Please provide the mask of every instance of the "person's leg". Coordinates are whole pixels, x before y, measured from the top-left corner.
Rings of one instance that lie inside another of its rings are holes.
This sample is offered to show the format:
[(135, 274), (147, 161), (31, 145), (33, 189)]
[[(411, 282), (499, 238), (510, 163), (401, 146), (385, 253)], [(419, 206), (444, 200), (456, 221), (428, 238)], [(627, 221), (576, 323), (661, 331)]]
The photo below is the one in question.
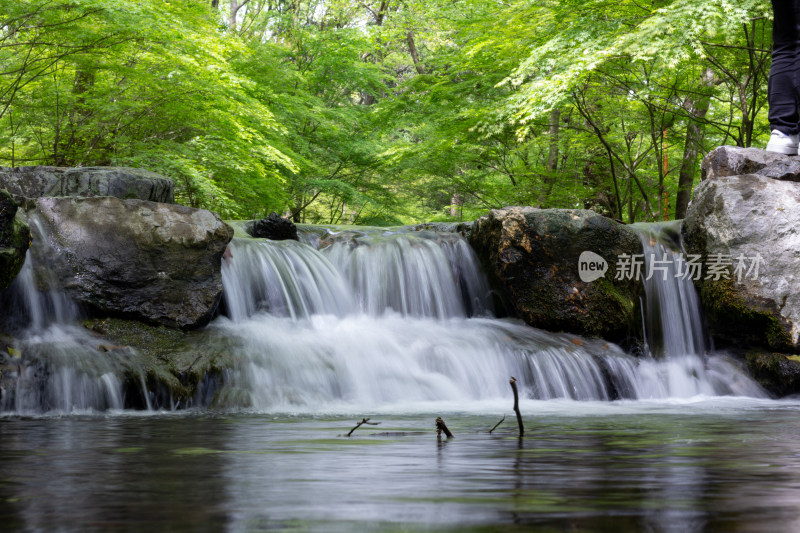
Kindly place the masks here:
[(787, 135), (797, 135), (800, 131), (800, 116), (798, 112), (798, 59), (798, 44), (800, 40), (800, 30), (798, 26), (798, 10), (800, 10), (800, 0), (772, 0), (774, 16), (773, 31), (773, 47), (772, 62), (768, 84), (769, 118), (771, 130), (777, 130)]
[(798, 114), (796, 61), (797, 57), (797, 46), (793, 43), (775, 43), (773, 52), (768, 85), (769, 119), (771, 130), (777, 130), (787, 135), (795, 135), (800, 133), (800, 118)]

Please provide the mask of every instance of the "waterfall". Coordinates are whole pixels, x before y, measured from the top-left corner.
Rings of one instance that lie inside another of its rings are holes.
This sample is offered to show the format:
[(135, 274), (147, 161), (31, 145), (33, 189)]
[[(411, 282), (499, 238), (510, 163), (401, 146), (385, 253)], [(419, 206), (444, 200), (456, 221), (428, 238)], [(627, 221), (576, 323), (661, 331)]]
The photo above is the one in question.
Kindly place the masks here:
[[(636, 358), (610, 343), (538, 330), (517, 320), (493, 318), (489, 285), (468, 242), (458, 234), (376, 229), (335, 229), (303, 228), (300, 242), (237, 237), (231, 242), (232, 258), (223, 264), (224, 313), (205, 329), (207, 343), (224, 345), (238, 363), (226, 374), (214, 404), (223, 407), (294, 411), (402, 409), (414, 406), (463, 406), (509, 399), (508, 377), (515, 376), (524, 399), (596, 401), (686, 398), (698, 395), (762, 396), (760, 388), (731, 360), (710, 352), (704, 338), (697, 299), (692, 286), (674, 277), (653, 277), (647, 283), (645, 327), (655, 357)], [(30, 255), (21, 275), (2, 297), (13, 306), (12, 317), (25, 317), (25, 328), (18, 327), (13, 354), (2, 358), (0, 410), (26, 412), (124, 408), (129, 388), (150, 407), (156, 395), (148, 389), (134, 350), (103, 354), (91, 333), (76, 324), (79, 309), (57, 290), (37, 291), (35, 258), (48, 256), (41, 248)], [(666, 244), (675, 232), (652, 227), (642, 230), (646, 251), (663, 264), (677, 261), (678, 248)], [(34, 246), (48, 242), (38, 234)]]
[[(44, 258), (58, 252), (51, 249), (43, 237), (44, 226), (37, 217), (33, 216), (27, 219), (32, 232), (34, 247), (27, 254), (22, 268), (9, 289), (3, 293), (1, 301), (7, 312), (4, 316), (0, 316), (0, 326), (15, 328), (25, 328), (29, 331), (41, 331), (52, 325), (64, 325), (73, 323), (79, 315), (78, 306), (59, 289), (59, 285), (52, 271), (43, 268), (35, 269), (36, 257)], [(40, 291), (35, 280), (37, 275), (41, 277), (41, 281), (46, 289)]]
[[(37, 268), (37, 262), (56, 253), (47, 244), (42, 223), (34, 215), (28, 218), (32, 233), (33, 247), (27, 255), (22, 269), (10, 287), (0, 295), (0, 303), (5, 311), (0, 317), (0, 328), (14, 333), (13, 346), (8, 346), (0, 356), (0, 411), (12, 411), (20, 413), (53, 412), (69, 412), (93, 409), (122, 409), (124, 405), (123, 375), (130, 370), (135, 357), (120, 361), (97, 349), (97, 341), (86, 330), (75, 325), (81, 316), (78, 306), (62, 291), (58, 290), (58, 283), (52, 272), (44, 268)], [(46, 288), (41, 291), (37, 285), (37, 276), (42, 281)]]
[(643, 272), (646, 298), (645, 303), (645, 332), (649, 347), (655, 355), (670, 358), (688, 355), (704, 356), (708, 349), (703, 324), (699, 299), (691, 278), (692, 272), (685, 259), (680, 233), (680, 221), (666, 223), (642, 224), (633, 226), (640, 234), (644, 251), (645, 268)]
[[(404, 316), (435, 318), (441, 319), (491, 314), (489, 288), (472, 250), (463, 238), (455, 235), (426, 232), (412, 234), (384, 231), (350, 231), (327, 235), (326, 245), (320, 250), (306, 244), (289, 240), (277, 242), (244, 238), (234, 239), (230, 246), (234, 259), (223, 267), (224, 296), (229, 316), (237, 322), (259, 311), (295, 319), (308, 318), (317, 314), (332, 314), (338, 316), (360, 313), (375, 316), (396, 312)], [(304, 240), (320, 246), (320, 240), (308, 238)]]
[(644, 252), (644, 267), (643, 272), (645, 292), (644, 311), (644, 332), (649, 352), (648, 357), (639, 362), (637, 379), (641, 384), (638, 398), (685, 397), (696, 395), (730, 395), (765, 396), (764, 392), (730, 359), (721, 354), (711, 353), (704, 326), (700, 301), (692, 280), (696, 267), (686, 260), (681, 237), (681, 220), (663, 223), (637, 224), (632, 227), (640, 234)]
[[(652, 346), (663, 346), (663, 359), (637, 359), (611, 344), (537, 330), (517, 321), (492, 318), (488, 284), (471, 249), (460, 235), (361, 229), (323, 232), (316, 228), (301, 236), (301, 243), (275, 243), (252, 239), (234, 239), (232, 264), (225, 266), (226, 300), (230, 312), (211, 326), (221, 336), (234, 340), (243, 362), (230, 380), (238, 403), (244, 397), (256, 409), (333, 408), (337, 406), (380, 406), (426, 402), (473, 402), (508, 397), (508, 376), (517, 376), (524, 397), (542, 400), (562, 398), (576, 400), (653, 399), (702, 395), (763, 395), (759, 387), (731, 360), (716, 356), (703, 361), (704, 345), (697, 298), (690, 284), (653, 279), (647, 290), (648, 318), (660, 326), (648, 328)], [(673, 250), (655, 247), (662, 259), (672, 259)], [(290, 275), (275, 286), (262, 281)], [(673, 309), (686, 310), (674, 325)], [(305, 270), (310, 264), (321, 270), (313, 275)], [(312, 283), (302, 291), (284, 289)], [(298, 313), (286, 312), (288, 308), (316, 311)], [(273, 305), (270, 290), (281, 295)]]
[(342, 276), (323, 255), (307, 246), (291, 240), (276, 242), (259, 241), (246, 239), (236, 239), (229, 245), (234, 259), (222, 267), (225, 303), (229, 314), (235, 321), (240, 321), (259, 311), (264, 311), (276, 316), (290, 317), (294, 319), (307, 318), (313, 315), (329, 313), (341, 315), (354, 311), (355, 305), (351, 292)]

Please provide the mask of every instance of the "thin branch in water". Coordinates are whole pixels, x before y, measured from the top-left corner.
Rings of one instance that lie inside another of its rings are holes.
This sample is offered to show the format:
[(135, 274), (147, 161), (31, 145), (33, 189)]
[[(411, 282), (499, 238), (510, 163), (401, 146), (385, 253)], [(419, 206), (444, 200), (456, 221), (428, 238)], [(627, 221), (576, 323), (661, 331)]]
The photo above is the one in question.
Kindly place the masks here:
[(516, 378), (512, 376), (509, 382), (511, 386), (513, 392), (514, 398), (514, 404), (513, 408), (516, 415), (519, 428), (519, 432), (520, 436), (524, 436), (524, 428), (522, 419), (521, 414), (519, 408), (519, 404), (518, 391), (516, 383)]
[(489, 435), (503, 423), (506, 417), (504, 415), (503, 418), (490, 430), (489, 431)]
[(369, 422), (370, 418), (363, 418), (362, 421), (358, 422), (356, 426), (352, 428), (348, 434), (345, 436), (349, 437), (353, 434), (352, 433), (362, 425), (366, 424), (367, 425), (378, 425), (381, 423), (379, 422), (375, 423), (373, 422)]
[(437, 417), (436, 421), (437, 438), (441, 440), (441, 434), (443, 431), (448, 439), (455, 437), (449, 430), (441, 417)]

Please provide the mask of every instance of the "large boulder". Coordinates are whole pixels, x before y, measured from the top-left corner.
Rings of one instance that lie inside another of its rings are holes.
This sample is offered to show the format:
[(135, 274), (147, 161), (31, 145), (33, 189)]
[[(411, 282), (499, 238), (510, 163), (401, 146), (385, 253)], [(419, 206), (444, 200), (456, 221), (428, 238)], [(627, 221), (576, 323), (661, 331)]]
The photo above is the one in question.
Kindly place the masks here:
[(174, 184), (173, 180), (144, 169), (121, 167), (90, 167), (68, 168), (45, 166), (12, 167), (0, 167), (0, 188), (6, 188), (16, 199), (66, 196), (81, 197), (111, 196), (123, 199), (136, 199), (167, 203), (174, 203)]
[[(116, 315), (175, 328), (192, 328), (204, 325), (212, 318), (222, 294), (221, 259), (228, 243), (233, 236), (233, 229), (207, 210), (138, 200), (125, 200), (109, 197), (93, 198), (41, 198), (28, 217), (39, 222), (33, 226), (44, 234), (33, 236), (44, 241), (31, 249), (38, 267), (45, 268), (72, 299), (102, 315)], [(41, 284), (48, 278), (39, 270), (36, 281)]]
[[(798, 351), (800, 331), (800, 182), (800, 168), (797, 159), (756, 149), (742, 149), (722, 147), (709, 154), (703, 163), (706, 178), (696, 189), (683, 228), (687, 253), (700, 255), (706, 272), (696, 281), (708, 319), (709, 328), (718, 345), (761, 346), (777, 351)], [(737, 175), (732, 172), (751, 172)]]
[[(487, 269), (492, 284), (499, 290), (511, 312), (535, 327), (555, 331), (562, 331), (620, 341), (628, 337), (639, 316), (636, 312), (642, 290), (641, 281), (633, 276), (617, 276), (618, 258), (643, 253), (641, 241), (637, 234), (625, 226), (589, 210), (538, 209), (530, 207), (509, 207), (493, 211), (475, 221), (470, 237), (470, 242)], [(588, 259), (591, 263), (607, 265), (607, 270), (597, 277), (590, 281), (584, 281), (579, 270), (579, 260)]]
[(0, 189), (0, 292), (8, 287), (19, 272), (23, 264), (30, 241), (29, 227), (16, 216), (18, 207), (14, 200), (7, 191)]
[(722, 146), (709, 153), (704, 159), (701, 165), (701, 180), (712, 179), (720, 177), (755, 174), (780, 180), (791, 181), (800, 181), (800, 159), (795, 158), (757, 148), (745, 148), (729, 146)]

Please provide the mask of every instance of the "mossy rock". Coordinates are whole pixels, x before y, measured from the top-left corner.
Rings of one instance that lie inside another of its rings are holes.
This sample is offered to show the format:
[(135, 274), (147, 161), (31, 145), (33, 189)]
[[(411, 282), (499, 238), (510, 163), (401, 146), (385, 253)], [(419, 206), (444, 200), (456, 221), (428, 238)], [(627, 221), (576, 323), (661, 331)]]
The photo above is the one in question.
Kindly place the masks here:
[[(616, 275), (618, 257), (643, 253), (640, 238), (632, 229), (589, 210), (539, 209), (528, 207), (508, 207), (493, 211), (475, 221), (469, 241), (484, 265), (493, 288), (502, 295), (506, 310), (532, 326), (556, 332), (560, 331), (621, 342), (634, 337), (640, 320), (638, 308), (643, 289), (641, 280)], [(597, 280), (583, 281), (579, 272), (579, 261), (585, 252), (591, 252), (605, 261), (607, 269)]]
[[(212, 333), (207, 330), (187, 331), (149, 325), (136, 321), (112, 318), (86, 320), (82, 325), (98, 336), (98, 346), (113, 350), (130, 347), (143, 356), (144, 363), (126, 373), (126, 381), (144, 381), (145, 388), (151, 392), (151, 407), (176, 408), (195, 406), (214, 406), (219, 404), (219, 394), (225, 384), (226, 376), (235, 366), (234, 358), (235, 348), (225, 338), (214, 338)], [(148, 402), (145, 398), (133, 397), (130, 401), (132, 407), (146, 407)], [(141, 390), (141, 383), (131, 383), (130, 390)]]
[(745, 298), (746, 294), (735, 290), (733, 279), (721, 279), (714, 281), (708, 280), (700, 285), (700, 295), (707, 316), (710, 332), (721, 348), (727, 345), (742, 346), (763, 346), (776, 351), (792, 350), (791, 324), (781, 316), (780, 312), (771, 301), (752, 298)]
[(23, 266), (27, 250), (30, 244), (30, 231), (28, 225), (17, 217), (17, 205), (9, 193), (4, 190), (0, 190), (0, 291), (6, 289), (13, 281)]
[[(800, 250), (797, 245), (800, 234), (800, 183), (785, 180), (796, 174), (788, 170), (798, 165), (790, 158), (754, 149), (746, 150), (724, 147), (707, 156), (703, 164), (707, 178), (695, 190), (682, 230), (687, 253), (699, 255), (705, 268), (705, 276), (694, 281), (707, 314), (709, 330), (717, 346), (764, 349), (770, 351), (800, 353), (800, 270), (796, 267), (800, 261)], [(708, 272), (709, 264), (727, 262), (727, 279), (717, 279)], [(754, 174), (731, 174), (754, 171)]]
[(760, 351), (752, 350), (745, 355), (747, 367), (753, 377), (760, 385), (773, 394), (779, 397), (796, 394), (800, 394), (800, 356), (787, 354)]

